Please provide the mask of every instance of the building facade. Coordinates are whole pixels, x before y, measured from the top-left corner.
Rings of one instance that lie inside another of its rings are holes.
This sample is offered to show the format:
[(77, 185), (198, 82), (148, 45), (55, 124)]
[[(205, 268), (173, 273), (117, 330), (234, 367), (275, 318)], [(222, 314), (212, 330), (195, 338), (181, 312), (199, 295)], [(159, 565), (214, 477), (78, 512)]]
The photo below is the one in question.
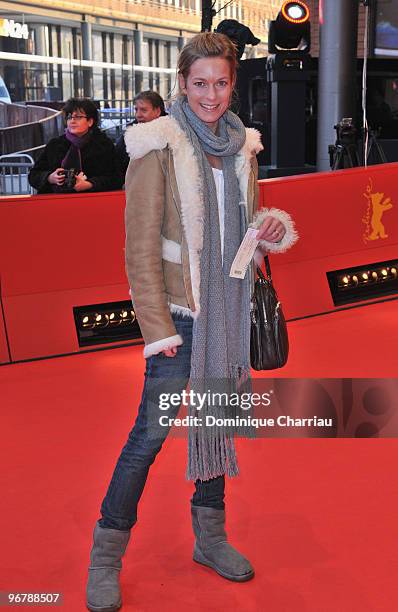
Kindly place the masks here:
[[(119, 100), (131, 100), (137, 92), (143, 89), (156, 89), (164, 98), (174, 91), (176, 77), (175, 67), (179, 50), (187, 38), (200, 31), (201, 19), (201, 0), (98, 0), (92, 5), (66, 0), (44, 0), (40, 2), (25, 0), (8, 2), (0, 1), (0, 74), (4, 79), (13, 101), (48, 100), (64, 100), (71, 96), (87, 96), (113, 103)], [(226, 0), (216, 0), (214, 26), (224, 18), (236, 19), (250, 27), (262, 43), (252, 51), (259, 56), (266, 54), (268, 21), (275, 17), (280, 7), (280, 1), (240, 0), (226, 5)]]

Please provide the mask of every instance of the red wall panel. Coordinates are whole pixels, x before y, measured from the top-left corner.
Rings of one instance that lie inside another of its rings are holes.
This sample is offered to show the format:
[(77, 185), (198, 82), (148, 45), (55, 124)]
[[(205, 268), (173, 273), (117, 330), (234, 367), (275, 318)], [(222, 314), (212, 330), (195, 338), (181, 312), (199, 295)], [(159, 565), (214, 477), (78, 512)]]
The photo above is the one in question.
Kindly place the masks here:
[(6, 199), (0, 199), (0, 225), (1, 231), (0, 254), (2, 285), (2, 294), (7, 296), (65, 290), (77, 287), (92, 287), (125, 283), (124, 260), (124, 210), (125, 202), (124, 191), (103, 193), (51, 195)]
[[(78, 344), (77, 334), (73, 314), (73, 307), (91, 304), (129, 300), (127, 284), (111, 286), (83, 288), (77, 288), (66, 291), (57, 291), (46, 293), (36, 293), (6, 297), (3, 300), (12, 361), (31, 359), (39, 357), (65, 354), (97, 348), (101, 345), (89, 346), (81, 349)], [(117, 340), (117, 344), (123, 343)]]
[[(281, 208), (290, 213), (295, 221), (301, 239), (286, 253), (270, 257), (274, 280), (288, 318), (299, 317), (337, 309), (333, 304), (325, 272), (347, 267), (398, 258), (398, 164), (394, 163), (342, 171), (321, 173), (260, 181), (260, 198), (263, 206)], [(375, 233), (375, 239), (369, 239), (372, 234), (371, 220), (374, 205), (376, 217), (379, 204), (386, 206), (380, 213), (386, 237), (382, 238), (383, 232)]]
[[(0, 199), (0, 263), (1, 293), (12, 361), (80, 351), (77, 340), (72, 311), (74, 306), (129, 299), (124, 267), (124, 191), (97, 194), (51, 195)], [(326, 279), (326, 271), (398, 258), (398, 163), (342, 171), (260, 181), (260, 193), (262, 204), (287, 210), (295, 219), (300, 236), (299, 242), (287, 253), (271, 257), (274, 279), (288, 319), (335, 310)], [(387, 205), (380, 218), (386, 232), (377, 234), (374, 240), (368, 240), (366, 216), (378, 202)], [(3, 322), (0, 317), (0, 363), (9, 361)]]
[(124, 216), (125, 196), (123, 191), (97, 194), (50, 195), (8, 199), (0, 198), (0, 253), (1, 291), (12, 361), (76, 352), (80, 351), (73, 316), (73, 306), (128, 300), (129, 296), (124, 267)]

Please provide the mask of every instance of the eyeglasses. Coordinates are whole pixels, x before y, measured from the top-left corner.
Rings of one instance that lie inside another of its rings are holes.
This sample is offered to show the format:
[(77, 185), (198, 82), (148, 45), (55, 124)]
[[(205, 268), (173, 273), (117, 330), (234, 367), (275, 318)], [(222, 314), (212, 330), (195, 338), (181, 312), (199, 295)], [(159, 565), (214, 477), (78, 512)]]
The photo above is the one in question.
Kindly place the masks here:
[(87, 119), (89, 118), (85, 115), (73, 115), (70, 114), (66, 115), (66, 120), (69, 121), (73, 119), (75, 119), (79, 121), (83, 119)]

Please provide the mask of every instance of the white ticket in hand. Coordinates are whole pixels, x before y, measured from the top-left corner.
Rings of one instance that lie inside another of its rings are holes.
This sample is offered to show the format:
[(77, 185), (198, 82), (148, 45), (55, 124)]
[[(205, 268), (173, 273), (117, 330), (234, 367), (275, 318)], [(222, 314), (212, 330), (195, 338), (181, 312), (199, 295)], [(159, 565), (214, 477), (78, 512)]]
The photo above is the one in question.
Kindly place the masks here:
[(235, 257), (233, 261), (229, 275), (230, 277), (235, 278), (244, 279), (249, 264), (253, 257), (259, 241), (257, 238), (258, 230), (254, 228), (249, 228), (246, 233)]

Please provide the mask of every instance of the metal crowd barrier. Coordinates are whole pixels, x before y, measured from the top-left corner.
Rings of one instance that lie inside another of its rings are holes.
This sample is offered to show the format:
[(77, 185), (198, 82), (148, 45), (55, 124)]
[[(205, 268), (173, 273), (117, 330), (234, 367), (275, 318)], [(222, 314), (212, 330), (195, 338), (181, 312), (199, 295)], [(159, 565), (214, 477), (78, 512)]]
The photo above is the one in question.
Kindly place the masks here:
[(28, 174), (30, 169), (34, 164), (33, 158), (27, 154), (10, 154), (0, 156), (0, 195), (32, 195), (36, 193), (35, 189), (31, 187), (28, 181)]
[(128, 124), (134, 120), (134, 106), (132, 100), (112, 100), (112, 106), (109, 106), (109, 101), (100, 100), (100, 110), (100, 127), (112, 140), (116, 140), (121, 134), (123, 134)]

